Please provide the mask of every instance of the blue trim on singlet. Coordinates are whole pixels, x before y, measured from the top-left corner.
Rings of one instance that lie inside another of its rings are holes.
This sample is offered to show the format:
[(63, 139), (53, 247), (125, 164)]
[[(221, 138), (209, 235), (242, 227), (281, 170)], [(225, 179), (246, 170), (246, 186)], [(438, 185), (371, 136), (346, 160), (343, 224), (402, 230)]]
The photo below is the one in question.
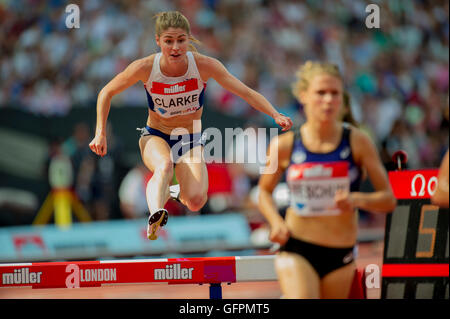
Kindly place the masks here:
[(203, 107), (204, 101), (204, 94), (206, 89), (206, 85), (205, 83), (204, 87), (201, 92), (199, 96), (199, 106), (197, 110)]
[(299, 164), (299, 160), (295, 161), (296, 157), (302, 159), (300, 163), (317, 162), (330, 162), (347, 161), (349, 164), (349, 169), (350, 179), (356, 172), (356, 177), (350, 180), (350, 192), (359, 191), (361, 182), (361, 170), (354, 161), (350, 143), (350, 128), (344, 126), (343, 129), (340, 143), (335, 150), (325, 153), (318, 153), (310, 152), (304, 145), (300, 133), (293, 135), (295, 136), (294, 143), (291, 155), (290, 164)]
[(144, 87), (146, 94), (148, 102), (148, 106), (150, 109), (151, 110), (155, 112), (153, 99), (152, 99), (151, 95), (150, 95), (145, 87)]

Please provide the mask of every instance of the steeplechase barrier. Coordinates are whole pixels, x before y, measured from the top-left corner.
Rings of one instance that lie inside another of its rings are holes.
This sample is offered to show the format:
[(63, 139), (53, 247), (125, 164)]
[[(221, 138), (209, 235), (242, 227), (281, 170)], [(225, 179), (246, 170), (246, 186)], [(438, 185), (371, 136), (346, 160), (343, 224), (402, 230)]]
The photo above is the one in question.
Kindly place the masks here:
[[(274, 263), (275, 255), (264, 255), (262, 256), (245, 256), (151, 259), (143, 259), (55, 262), (31, 263), (18, 263), (0, 264), (0, 273), (1, 277), (0, 288), (17, 287), (30, 287), (34, 289), (51, 288), (69, 288), (96, 287), (125, 284), (150, 284), (159, 283), (172, 285), (187, 284), (209, 284), (209, 293), (210, 299), (222, 299), (222, 284), (246, 282), (277, 281)], [(349, 298), (362, 299), (366, 298), (364, 282), (364, 270), (357, 270), (355, 275)]]
[(60, 262), (0, 264), (1, 281), (0, 287), (13, 287), (56, 288), (99, 287), (105, 285), (128, 284), (165, 283), (170, 285), (175, 284), (210, 284), (210, 299), (222, 299), (222, 283), (230, 283), (261, 281), (273, 281), (277, 280), (274, 268), (274, 255), (266, 255), (262, 256), (241, 256), (223, 257), (191, 258), (145, 259), (115, 260)]

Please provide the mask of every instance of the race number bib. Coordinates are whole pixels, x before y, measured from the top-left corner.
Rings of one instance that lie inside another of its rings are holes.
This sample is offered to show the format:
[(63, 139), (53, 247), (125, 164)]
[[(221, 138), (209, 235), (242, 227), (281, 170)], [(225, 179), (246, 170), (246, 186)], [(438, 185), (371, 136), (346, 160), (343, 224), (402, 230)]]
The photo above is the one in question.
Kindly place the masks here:
[(155, 82), (152, 83), (151, 92), (155, 106), (155, 110), (159, 113), (160, 116), (167, 118), (179, 115), (184, 115), (196, 112), (202, 105), (200, 98), (202, 91), (205, 87), (199, 87), (198, 81), (195, 77), (178, 83), (170, 84)]
[(325, 162), (321, 163), (317, 163), (312, 163), (294, 164), (289, 167), (287, 174), (287, 181), (290, 191), (291, 206), (298, 215), (309, 216), (337, 215), (342, 212), (336, 207), (334, 199), (336, 190), (340, 189), (349, 191), (350, 187), (349, 170), (349, 162)]

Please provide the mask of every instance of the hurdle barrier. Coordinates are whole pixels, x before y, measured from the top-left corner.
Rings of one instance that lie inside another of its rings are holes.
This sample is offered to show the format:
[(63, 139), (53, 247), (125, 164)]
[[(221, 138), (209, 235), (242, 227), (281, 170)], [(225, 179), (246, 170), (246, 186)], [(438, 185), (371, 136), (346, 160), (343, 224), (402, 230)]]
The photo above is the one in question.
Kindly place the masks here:
[(277, 281), (274, 266), (274, 255), (265, 255), (263, 256), (246, 256), (191, 258), (145, 259), (115, 260), (59, 262), (33, 263), (0, 264), (0, 270), (1, 278), (0, 287), (62, 288), (97, 287), (105, 285), (158, 283), (175, 284), (210, 284), (210, 299), (222, 299), (222, 283), (250, 282), (255, 281)]
[[(0, 288), (15, 287), (30, 287), (34, 289), (96, 287), (125, 284), (145, 284), (160, 283), (172, 285), (177, 284), (209, 284), (209, 299), (222, 299), (222, 284), (228, 284), (246, 282), (277, 281), (274, 263), (275, 255), (264, 255), (262, 256), (236, 256), (224, 257), (149, 259), (110, 260), (58, 262), (0, 264), (0, 273), (1, 279)], [(352, 286), (352, 290), (349, 297), (353, 299), (365, 299), (365, 287), (364, 282), (361, 278), (362, 270), (355, 271), (355, 279)]]

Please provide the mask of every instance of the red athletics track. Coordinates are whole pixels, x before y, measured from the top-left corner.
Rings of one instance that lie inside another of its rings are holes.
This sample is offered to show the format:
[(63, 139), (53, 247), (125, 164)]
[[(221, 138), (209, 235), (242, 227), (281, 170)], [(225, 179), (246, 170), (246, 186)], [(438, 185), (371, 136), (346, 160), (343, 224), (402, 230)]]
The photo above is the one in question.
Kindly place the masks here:
[[(69, 288), (44, 289), (18, 288), (4, 288), (0, 289), (0, 299), (31, 299), (35, 298), (40, 299), (209, 299), (209, 285), (188, 284), (182, 285), (152, 284), (124, 284), (122, 285), (117, 285), (98, 287), (67, 289)], [(234, 283), (230, 285), (222, 284), (222, 297), (225, 299), (277, 299), (281, 297), (281, 292), (278, 282), (242, 282), (240, 283)], [(378, 265), (380, 270), (382, 265), (383, 241), (377, 242), (359, 244), (359, 255), (356, 262), (359, 269), (363, 269), (370, 264), (374, 264)], [(367, 290), (367, 299), (379, 299), (381, 294), (381, 288), (372, 288)]]

